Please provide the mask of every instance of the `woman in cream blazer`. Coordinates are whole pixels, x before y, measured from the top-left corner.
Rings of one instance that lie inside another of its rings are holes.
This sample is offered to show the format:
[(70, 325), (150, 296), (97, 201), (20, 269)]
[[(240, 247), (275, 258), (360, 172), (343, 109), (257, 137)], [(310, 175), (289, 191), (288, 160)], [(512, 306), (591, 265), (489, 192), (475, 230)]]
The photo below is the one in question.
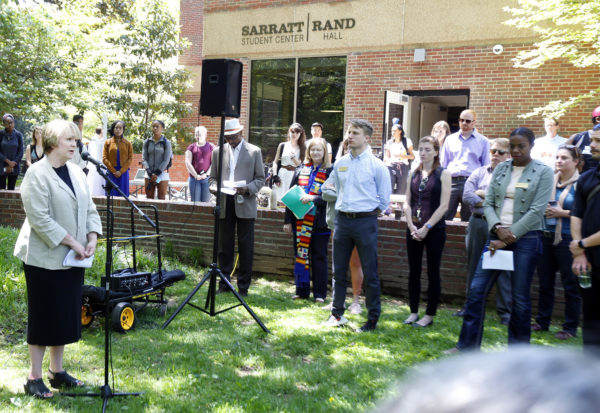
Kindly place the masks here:
[(79, 129), (71, 122), (56, 120), (46, 125), (43, 136), (45, 157), (28, 170), (21, 186), (21, 195), (26, 217), (15, 246), (14, 255), (23, 260), (28, 296), (28, 317), (27, 338), (30, 356), (30, 370), (25, 389), (25, 393), (44, 398), (53, 396), (42, 380), (42, 364), (46, 346), (50, 346), (50, 359), (48, 375), (52, 387), (78, 387), (84, 384), (65, 372), (62, 365), (64, 345), (78, 341), (81, 335), (81, 306), (84, 269), (80, 267), (64, 267), (63, 260), (71, 248), (80, 259), (92, 256), (95, 250), (97, 237), (101, 232), (101, 222), (86, 182), (86, 177), (81, 168), (67, 161), (72, 158), (77, 150), (76, 140), (80, 135)]

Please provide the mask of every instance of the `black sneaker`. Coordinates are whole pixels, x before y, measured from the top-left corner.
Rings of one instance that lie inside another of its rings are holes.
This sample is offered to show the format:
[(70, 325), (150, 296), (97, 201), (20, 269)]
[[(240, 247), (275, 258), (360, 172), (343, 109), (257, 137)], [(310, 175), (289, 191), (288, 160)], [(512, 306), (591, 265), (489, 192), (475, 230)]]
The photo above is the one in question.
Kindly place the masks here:
[(375, 320), (367, 320), (367, 321), (363, 326), (356, 330), (356, 331), (360, 333), (365, 332), (371, 331), (375, 330), (377, 325), (377, 321)]

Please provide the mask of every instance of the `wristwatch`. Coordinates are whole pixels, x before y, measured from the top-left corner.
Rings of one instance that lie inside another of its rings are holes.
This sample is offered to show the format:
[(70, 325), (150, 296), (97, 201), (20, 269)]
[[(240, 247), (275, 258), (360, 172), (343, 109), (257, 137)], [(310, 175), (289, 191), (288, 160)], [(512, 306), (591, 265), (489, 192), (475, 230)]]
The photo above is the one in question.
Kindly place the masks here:
[(432, 227), (432, 225), (428, 223), (425, 224), (425, 225), (428, 230), (430, 230)]
[(586, 248), (583, 243), (583, 240), (579, 240), (578, 242), (578, 246), (582, 249), (586, 249)]
[(491, 232), (495, 234), (497, 233), (499, 227), (501, 227), (501, 224), (500, 223), (496, 223), (492, 228)]

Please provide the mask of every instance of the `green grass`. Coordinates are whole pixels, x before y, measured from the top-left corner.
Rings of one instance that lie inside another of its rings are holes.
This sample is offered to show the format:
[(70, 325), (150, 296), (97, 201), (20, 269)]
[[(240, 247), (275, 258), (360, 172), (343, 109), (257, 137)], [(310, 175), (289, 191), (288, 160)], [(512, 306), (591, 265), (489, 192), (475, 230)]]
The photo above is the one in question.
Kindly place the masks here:
[[(291, 300), (294, 288), (292, 283), (262, 278), (254, 281), (247, 302), (273, 334), (265, 334), (244, 309), (239, 308), (211, 317), (187, 305), (165, 330), (160, 328), (165, 319), (154, 305), (137, 312), (137, 326), (128, 334), (112, 334), (114, 391), (143, 391), (143, 396), (114, 398), (109, 401), (109, 412), (352, 412), (370, 410), (380, 400), (393, 393), (393, 388), (411, 366), (442, 357), (442, 351), (455, 345), (462, 320), (450, 315), (455, 308), (441, 308), (433, 327), (423, 330), (401, 324), (410, 312), (405, 302), (389, 297), (383, 297), (381, 320), (375, 333), (358, 334), (348, 327), (328, 329), (321, 326), (329, 314), (313, 301)], [(26, 322), (25, 289), (20, 263), (10, 257), (17, 232), (0, 228), (0, 284), (3, 298), (0, 302), (0, 411), (15, 412), (29, 411), (44, 412), (100, 411), (100, 399), (56, 397), (51, 401), (40, 401), (24, 395), (22, 386), (28, 371), (28, 355), (24, 332)], [(84, 331), (81, 341), (66, 347), (65, 367), (94, 388), (104, 383), (104, 319), (100, 318)], [(165, 268), (182, 268), (189, 278), (167, 289), (168, 297), (180, 303), (201, 277), (203, 270), (177, 263), (167, 258)], [(505, 349), (506, 328), (498, 323), (494, 312), (490, 309), (485, 329), (484, 352)], [(86, 283), (97, 285), (103, 270), (104, 254), (100, 249), (93, 269), (86, 274)], [(534, 333), (532, 343), (539, 345), (564, 345), (553, 338), (554, 327), (550, 333)], [(234, 304), (235, 300), (231, 294), (217, 295), (218, 305)], [(192, 301), (203, 307), (207, 289), (203, 287)], [(149, 253), (139, 259), (141, 267), (152, 268), (153, 258)], [(351, 327), (359, 327), (366, 317), (349, 315)], [(116, 258), (123, 266), (127, 260), (126, 254), (119, 253)], [(582, 346), (579, 337), (568, 345)]]

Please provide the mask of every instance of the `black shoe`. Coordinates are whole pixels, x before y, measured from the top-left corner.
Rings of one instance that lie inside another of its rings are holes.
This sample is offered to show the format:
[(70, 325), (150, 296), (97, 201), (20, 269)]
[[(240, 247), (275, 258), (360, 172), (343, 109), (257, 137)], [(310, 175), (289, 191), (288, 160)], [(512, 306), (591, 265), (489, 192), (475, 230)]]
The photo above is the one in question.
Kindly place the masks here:
[(376, 329), (377, 324), (377, 320), (367, 320), (367, 321), (363, 326), (356, 330), (359, 333), (372, 331)]
[(452, 314), (452, 316), (460, 317), (464, 317), (466, 312), (465, 308), (464, 307)]
[(65, 371), (59, 372), (53, 372), (48, 370), (49, 374), (48, 377), (50, 384), (53, 388), (75, 388), (84, 386), (84, 383), (80, 380), (75, 378), (70, 375)]
[(241, 297), (247, 297), (248, 295), (248, 290), (239, 290), (238, 293)]
[(42, 378), (31, 380), (29, 378), (24, 386), (25, 394), (31, 395), (37, 398), (46, 399), (53, 397), (53, 393), (48, 389), (44, 383)]

